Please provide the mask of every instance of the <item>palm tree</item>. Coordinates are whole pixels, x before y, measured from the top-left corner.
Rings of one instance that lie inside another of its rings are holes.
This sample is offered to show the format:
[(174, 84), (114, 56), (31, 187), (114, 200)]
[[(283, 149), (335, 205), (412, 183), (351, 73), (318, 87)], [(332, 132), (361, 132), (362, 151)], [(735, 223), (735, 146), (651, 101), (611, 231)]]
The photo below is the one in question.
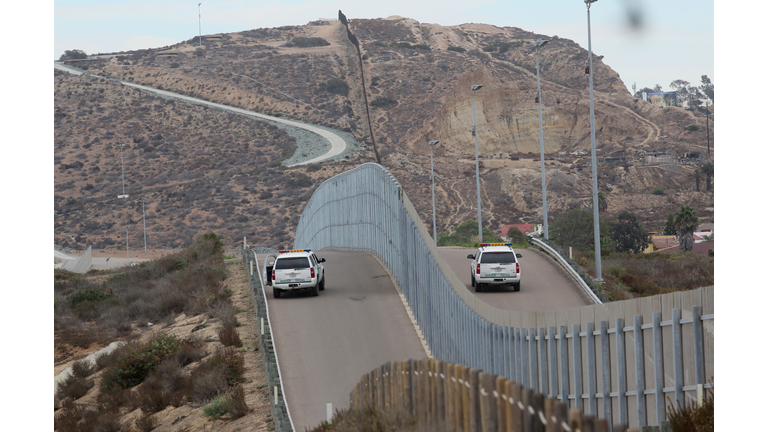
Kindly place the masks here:
[(598, 209), (600, 213), (605, 213), (603, 212), (607, 211), (608, 206), (606, 196), (604, 192), (602, 191), (598, 191)]
[(703, 173), (706, 177), (706, 190), (708, 193), (711, 189), (711, 183), (714, 176), (714, 163), (711, 161), (704, 164), (701, 169)]
[(692, 173), (687, 176), (691, 179), (695, 180), (696, 184), (696, 191), (700, 193), (700, 180), (704, 178), (704, 174), (702, 170), (698, 168)]
[(693, 243), (693, 233), (698, 225), (698, 218), (694, 210), (690, 206), (684, 205), (676, 215), (674, 221), (675, 226), (677, 230), (680, 244), (680, 250), (683, 252), (692, 251)]

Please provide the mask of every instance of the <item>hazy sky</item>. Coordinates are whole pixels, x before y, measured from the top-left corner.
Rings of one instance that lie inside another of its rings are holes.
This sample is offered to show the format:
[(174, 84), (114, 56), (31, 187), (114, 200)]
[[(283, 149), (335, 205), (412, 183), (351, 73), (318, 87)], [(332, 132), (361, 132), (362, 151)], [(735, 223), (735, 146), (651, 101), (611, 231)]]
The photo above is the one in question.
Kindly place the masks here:
[[(446, 26), (473, 22), (515, 27), (550, 36), (556, 35), (571, 39), (587, 49), (587, 15), (584, 0), (553, 0), (519, 1), (484, 0), (468, 1), (444, 0), (291, 0), (278, 1), (260, 0), (207, 0), (199, 7), (202, 33), (207, 34), (289, 25), (302, 25), (319, 18), (337, 18), (339, 9), (349, 18), (383, 18), (396, 15), (415, 19), (423, 23), (435, 23)], [(638, 89), (659, 84), (667, 91), (672, 80), (682, 79), (699, 85), (701, 75), (706, 74), (716, 83), (714, 73), (714, 0), (600, 0), (591, 6), (593, 53), (605, 56), (604, 61), (619, 73), (629, 90), (635, 82)], [(54, 60), (67, 49), (83, 49), (87, 54), (166, 46), (198, 35), (198, 1), (160, 0), (55, 0), (54, 5)], [(631, 17), (639, 17), (640, 26), (631, 25)]]

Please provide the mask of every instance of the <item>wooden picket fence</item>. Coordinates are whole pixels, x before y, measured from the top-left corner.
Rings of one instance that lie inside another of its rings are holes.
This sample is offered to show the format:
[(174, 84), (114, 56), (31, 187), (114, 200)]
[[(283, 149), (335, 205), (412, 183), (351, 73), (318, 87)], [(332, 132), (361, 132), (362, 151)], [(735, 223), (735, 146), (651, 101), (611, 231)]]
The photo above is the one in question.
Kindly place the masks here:
[(462, 365), (430, 359), (389, 362), (363, 376), (350, 395), (350, 408), (377, 407), (382, 410), (409, 413), (422, 424), (435, 429), (459, 432), (618, 432), (629, 431), (624, 425), (611, 426), (606, 420), (583, 414), (579, 408), (568, 409), (567, 404), (528, 389), (514, 381)]

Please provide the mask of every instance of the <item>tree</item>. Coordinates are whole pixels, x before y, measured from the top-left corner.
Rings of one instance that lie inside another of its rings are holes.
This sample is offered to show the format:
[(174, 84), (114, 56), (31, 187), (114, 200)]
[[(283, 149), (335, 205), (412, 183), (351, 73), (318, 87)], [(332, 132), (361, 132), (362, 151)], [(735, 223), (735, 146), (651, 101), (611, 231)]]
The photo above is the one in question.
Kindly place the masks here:
[[(566, 247), (571, 246), (578, 250), (587, 251), (594, 248), (594, 226), (593, 211), (578, 209), (561, 214), (550, 223), (550, 239), (562, 247)], [(599, 225), (602, 238), (605, 234), (610, 235), (610, 228), (607, 223), (601, 220)]]
[(617, 220), (610, 225), (611, 236), (614, 242), (616, 251), (623, 253), (631, 253), (635, 254), (640, 253), (648, 247), (651, 243), (651, 235), (642, 223), (637, 219), (636, 215), (628, 211), (623, 211), (618, 216)]
[(598, 191), (598, 209), (600, 213), (605, 213), (603, 212), (607, 211), (608, 206), (606, 196), (604, 192), (600, 191)]
[(653, 89), (653, 92), (662, 92), (662, 86), (660, 84), (656, 84)]
[(59, 60), (61, 61), (77, 59), (87, 59), (88, 55), (82, 50), (78, 49), (74, 49), (72, 50), (65, 50), (64, 54), (61, 55)]
[(702, 85), (698, 87), (701, 92), (708, 99), (714, 103), (714, 86), (710, 80), (707, 75), (702, 75), (701, 78)]
[(714, 163), (711, 161), (706, 163), (702, 166), (701, 170), (706, 177), (706, 191), (710, 193), (711, 187), (711, 183), (714, 176)]
[(634, 96), (637, 98), (642, 98), (642, 94), (643, 92), (647, 93), (651, 93), (655, 91), (654, 90), (648, 87), (644, 87), (636, 92)]
[[(452, 234), (444, 233), (438, 237), (437, 242), (438, 246), (443, 246), (462, 245), (466, 246), (478, 240), (477, 236), (478, 230), (478, 225), (477, 221), (471, 220), (458, 225)], [(483, 234), (483, 241), (489, 243), (502, 243), (503, 241), (488, 228), (484, 227), (482, 232)]]
[(692, 251), (693, 245), (693, 233), (698, 225), (698, 218), (693, 210), (690, 206), (683, 205), (674, 218), (674, 223), (678, 234), (680, 245), (680, 250), (683, 252)]
[(507, 238), (510, 238), (513, 244), (526, 244), (529, 238), (523, 233), (518, 228), (513, 226), (508, 230), (507, 234)]
[(700, 180), (704, 178), (704, 174), (702, 170), (698, 168), (694, 171), (694, 172), (688, 175), (689, 178), (695, 180), (696, 186), (696, 191), (700, 193)]
[(662, 233), (664, 235), (676, 235), (677, 231), (675, 225), (674, 218), (675, 220), (675, 213), (670, 213), (664, 226)]

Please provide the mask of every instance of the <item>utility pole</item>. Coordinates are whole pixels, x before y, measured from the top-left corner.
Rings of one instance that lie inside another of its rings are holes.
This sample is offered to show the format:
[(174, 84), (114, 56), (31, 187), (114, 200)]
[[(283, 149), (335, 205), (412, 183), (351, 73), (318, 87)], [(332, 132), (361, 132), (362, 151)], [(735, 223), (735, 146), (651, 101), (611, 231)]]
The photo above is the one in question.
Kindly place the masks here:
[(199, 17), (199, 46), (202, 47), (201, 24), (201, 11), (200, 9), (201, 3), (198, 3)]

